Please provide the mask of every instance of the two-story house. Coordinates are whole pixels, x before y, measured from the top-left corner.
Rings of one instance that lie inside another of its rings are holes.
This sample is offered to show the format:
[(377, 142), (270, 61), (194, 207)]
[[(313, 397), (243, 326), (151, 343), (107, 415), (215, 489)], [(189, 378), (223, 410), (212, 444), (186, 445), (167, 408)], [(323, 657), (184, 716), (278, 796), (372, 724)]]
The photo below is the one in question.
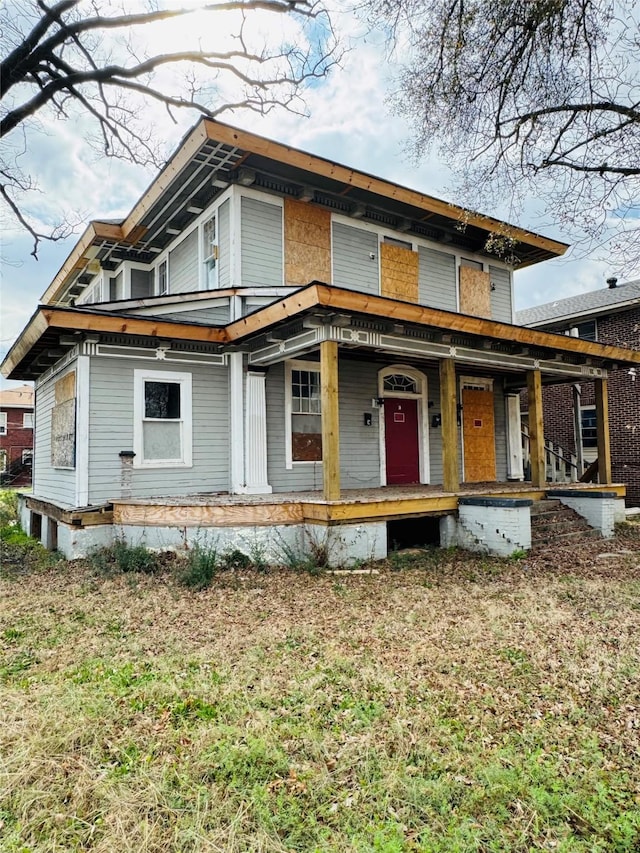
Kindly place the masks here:
[[(277, 542), (299, 547), (306, 536), (324, 539), (334, 561), (385, 555), (397, 522), (418, 517), (421, 531), (436, 541), (508, 550), (527, 546), (528, 504), (545, 496), (541, 385), (568, 380), (595, 379), (595, 404), (601, 415), (602, 483), (618, 501), (625, 488), (613, 485), (607, 463), (606, 379), (611, 364), (640, 364), (640, 353), (513, 325), (512, 271), (564, 253), (565, 244), (458, 207), (416, 191), (217, 122), (202, 119), (187, 136), (157, 178), (121, 223), (92, 221), (43, 295), (42, 303), (4, 361), (4, 374), (36, 382), (36, 433), (33, 495), (24, 501), (23, 523), (50, 545), (73, 555), (116, 535), (160, 547), (183, 547), (205, 535), (241, 548), (251, 538), (276, 558)], [(523, 484), (518, 391), (529, 386), (533, 457), (531, 482)], [(525, 527), (513, 533), (511, 509)]]
[(0, 390), (0, 485), (23, 486), (31, 483), (33, 449), (33, 430), (34, 390), (29, 384), (17, 387)]
[[(640, 350), (640, 279), (618, 285), (617, 278), (609, 278), (607, 287), (532, 307), (517, 313), (517, 322), (532, 328), (572, 335), (588, 340)], [(616, 481), (626, 484), (626, 502), (632, 506), (640, 505), (640, 374), (635, 367), (622, 367), (612, 371), (609, 377), (609, 412), (612, 474)], [(545, 434), (549, 440), (576, 457), (581, 474), (598, 459), (596, 409), (592, 382), (582, 382), (545, 388), (543, 396)]]

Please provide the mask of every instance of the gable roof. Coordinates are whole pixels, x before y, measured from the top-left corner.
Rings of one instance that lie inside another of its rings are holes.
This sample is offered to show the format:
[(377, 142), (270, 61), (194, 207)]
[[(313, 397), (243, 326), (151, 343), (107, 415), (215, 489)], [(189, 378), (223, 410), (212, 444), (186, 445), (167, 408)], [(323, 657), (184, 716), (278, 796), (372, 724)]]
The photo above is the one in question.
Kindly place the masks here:
[(90, 223), (42, 298), (45, 304), (68, 303), (82, 288), (89, 264), (96, 260), (107, 267), (120, 260), (136, 260), (148, 265), (223, 192), (233, 183), (248, 186), (281, 196), (308, 202), (345, 215), (455, 246), (461, 251), (489, 254), (485, 247), (490, 236), (507, 237), (510, 252), (517, 256), (517, 266), (522, 267), (563, 254), (567, 248), (566, 244), (337, 163), (216, 121), (202, 119), (185, 137), (176, 151), (127, 216), (119, 222), (97, 220)]
[(543, 304), (516, 312), (516, 320), (519, 325), (534, 326), (555, 323), (565, 320), (568, 322), (592, 315), (608, 312), (612, 309), (619, 310), (640, 302), (640, 278), (613, 288), (604, 288)]

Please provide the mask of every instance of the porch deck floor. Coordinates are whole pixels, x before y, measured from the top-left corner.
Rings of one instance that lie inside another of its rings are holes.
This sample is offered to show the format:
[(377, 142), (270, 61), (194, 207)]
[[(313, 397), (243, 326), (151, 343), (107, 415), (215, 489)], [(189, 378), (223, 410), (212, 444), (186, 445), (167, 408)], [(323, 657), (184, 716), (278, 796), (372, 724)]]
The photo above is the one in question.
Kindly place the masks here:
[(160, 506), (233, 506), (296, 503), (330, 505), (412, 500), (474, 496), (493, 497), (516, 497), (523, 494), (540, 493), (540, 497), (548, 491), (558, 489), (610, 489), (619, 491), (619, 485), (605, 486), (597, 484), (573, 483), (547, 483), (542, 487), (534, 487), (530, 481), (512, 482), (490, 482), (461, 484), (457, 492), (445, 491), (442, 485), (432, 485), (420, 484), (350, 489), (342, 489), (339, 500), (329, 501), (324, 499), (321, 490), (282, 492), (263, 494), (231, 494), (227, 492), (204, 492), (178, 496), (137, 498), (112, 498), (112, 503), (143, 506), (149, 505)]
[[(167, 526), (233, 526), (312, 523), (321, 524), (335, 524), (385, 520), (452, 513), (457, 510), (459, 498), (465, 496), (542, 499), (549, 490), (560, 487), (580, 490), (587, 488), (603, 490), (601, 485), (547, 483), (544, 487), (536, 487), (530, 482), (507, 483), (487, 482), (462, 485), (456, 493), (445, 491), (441, 485), (416, 485), (353, 489), (344, 489), (339, 500), (329, 501), (324, 499), (321, 491), (291, 492), (251, 495), (234, 495), (227, 493), (203, 493), (171, 497), (139, 498), (113, 498), (113, 519), (116, 524)], [(624, 497), (624, 486), (606, 486)]]

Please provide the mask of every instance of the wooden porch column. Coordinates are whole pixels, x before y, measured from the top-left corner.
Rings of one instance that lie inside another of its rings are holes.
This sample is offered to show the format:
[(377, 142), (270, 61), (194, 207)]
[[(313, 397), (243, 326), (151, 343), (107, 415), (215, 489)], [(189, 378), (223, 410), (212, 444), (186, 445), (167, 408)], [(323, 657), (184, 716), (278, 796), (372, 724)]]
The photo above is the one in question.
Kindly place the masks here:
[(340, 463), (338, 397), (338, 344), (334, 341), (322, 341), (320, 345), (322, 433), (323, 483), (323, 496), (325, 500), (340, 500)]
[(541, 372), (538, 368), (527, 372), (530, 453), (531, 475), (532, 486), (543, 487), (546, 480), (546, 470), (544, 436)]
[(443, 472), (443, 485), (446, 492), (457, 492), (459, 488), (458, 439), (456, 378), (454, 359), (442, 359), (439, 365), (442, 442)]
[(598, 460), (598, 482), (602, 484), (608, 484), (612, 483), (608, 406), (608, 385), (606, 377), (594, 381)]

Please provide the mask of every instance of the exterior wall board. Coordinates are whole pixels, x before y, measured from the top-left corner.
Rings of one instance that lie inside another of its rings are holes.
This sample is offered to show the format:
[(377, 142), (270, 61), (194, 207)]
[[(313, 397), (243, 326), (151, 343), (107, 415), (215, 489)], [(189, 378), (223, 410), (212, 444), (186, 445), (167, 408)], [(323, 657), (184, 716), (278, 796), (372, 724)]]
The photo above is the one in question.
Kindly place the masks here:
[[(372, 409), (371, 399), (377, 396), (377, 378), (380, 365), (342, 360), (339, 365), (341, 472), (341, 488), (376, 487), (380, 485), (379, 433), (378, 421), (379, 410)], [(268, 473), (269, 482), (275, 492), (321, 489), (323, 484), (322, 463), (297, 463), (290, 469), (286, 469), (285, 433), (286, 427), (284, 366), (280, 364), (270, 368), (266, 380), (267, 415)], [(372, 413), (372, 426), (364, 427), (364, 412)]]
[(233, 284), (231, 280), (231, 232), (230, 217), (231, 201), (228, 199), (222, 203), (218, 209), (218, 241), (219, 250), (218, 273), (218, 287), (221, 289), (231, 287)]
[[(200, 491), (227, 491), (229, 484), (229, 453), (228, 374), (226, 368), (212, 366), (185, 365), (183, 369), (193, 374), (193, 467), (132, 469), (130, 491), (132, 497), (185, 495)], [(120, 451), (133, 449), (133, 434), (134, 370), (142, 364), (136, 360), (93, 357), (91, 367), (90, 442), (89, 455), (89, 494), (91, 503), (99, 503), (121, 495), (122, 489)], [(158, 361), (157, 369), (161, 370), (164, 365)]]
[(35, 391), (35, 421), (37, 426), (34, 437), (33, 492), (34, 496), (68, 507), (74, 506), (75, 502), (76, 474), (75, 469), (54, 468), (51, 459), (52, 429), (52, 414), (55, 403), (55, 390), (56, 382), (73, 372), (76, 368), (75, 361), (60, 373), (53, 376)]
[(198, 231), (196, 228), (169, 253), (169, 290), (170, 294), (193, 292), (199, 290), (198, 259)]
[(283, 238), (282, 207), (250, 197), (241, 196), (241, 252), (242, 286), (281, 286), (283, 282)]
[(490, 292), (491, 304), (491, 320), (508, 323), (513, 323), (513, 315), (511, 277), (509, 270), (500, 267), (490, 266), (489, 269), (491, 284), (495, 289)]
[(457, 311), (456, 262), (454, 255), (429, 248), (420, 246), (418, 251), (419, 261), (419, 304), (448, 311)]
[(222, 325), (226, 324), (230, 321), (228, 300), (224, 300), (224, 304), (207, 309), (178, 311), (166, 314), (158, 315), (160, 319), (167, 321), (174, 320), (178, 322), (190, 322), (199, 323), (205, 325)]
[(378, 257), (379, 249), (378, 235), (373, 232), (340, 223), (334, 221), (332, 229), (332, 265), (333, 285), (340, 287), (375, 294), (380, 294)]

